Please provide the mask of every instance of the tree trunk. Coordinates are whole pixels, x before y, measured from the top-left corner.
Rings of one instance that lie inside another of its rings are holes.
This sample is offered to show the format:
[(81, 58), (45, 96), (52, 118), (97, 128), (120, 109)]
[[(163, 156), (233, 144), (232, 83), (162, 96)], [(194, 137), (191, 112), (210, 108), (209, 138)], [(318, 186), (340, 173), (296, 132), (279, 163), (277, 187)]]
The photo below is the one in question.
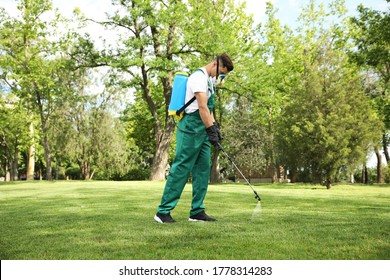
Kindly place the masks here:
[(215, 149), (213, 154), (211, 170), (210, 175), (210, 182), (213, 183), (217, 183), (221, 182), (220, 170), (219, 165), (218, 159), (219, 155), (219, 150), (217, 149)]
[[(43, 106), (41, 99), (41, 95), (40, 94), (37, 90), (36, 94), (40, 117), (43, 136), (43, 144), (45, 156), (46, 164), (46, 180), (52, 180), (52, 176), (51, 157), (51, 153), (49, 145), (48, 137), (47, 124), (47, 119), (45, 116)], [(38, 87), (35, 83), (35, 88), (38, 89)]]
[[(35, 164), (35, 145), (36, 144), (32, 143), (29, 148), (28, 157), (27, 175), (26, 180), (34, 180)], [(33, 123), (30, 123), (29, 130), (30, 128), (30, 135), (31, 139), (34, 139), (34, 128)]]
[(386, 134), (383, 134), (383, 146), (385, 158), (387, 163), (389, 163), (390, 159), (390, 157), (388, 149), (388, 139)]
[(14, 146), (16, 146), (15, 149), (12, 165), (12, 176), (11, 180), (13, 181), (17, 181), (18, 179), (18, 162), (19, 148), (18, 150), (17, 145)]
[[(175, 124), (171, 117), (166, 112), (165, 117), (165, 129), (160, 124), (157, 112), (156, 107), (150, 95), (147, 77), (147, 72), (143, 64), (142, 71), (144, 90), (144, 98), (148, 104), (151, 113), (156, 121), (155, 130), (156, 151), (154, 156), (150, 179), (151, 180), (165, 180), (165, 175), (168, 163), (168, 158), (171, 140), (175, 129)], [(165, 58), (173, 62), (173, 54), (175, 34), (175, 22), (167, 30), (166, 52), (164, 53), (161, 48), (161, 43), (159, 40), (159, 30), (158, 26), (152, 25), (150, 26), (152, 35), (154, 52), (157, 58)], [(165, 101), (165, 105), (167, 110), (170, 100), (172, 88), (173, 73), (171, 70), (167, 77), (162, 77), (161, 79)], [(136, 27), (137, 30), (138, 25)]]
[(165, 175), (166, 169), (168, 162), (168, 158), (171, 140), (175, 129), (175, 125), (173, 121), (169, 120), (165, 129), (162, 133), (159, 139), (156, 144), (156, 151), (153, 159), (153, 163), (150, 177), (149, 179), (153, 181), (160, 180), (165, 180)]
[(272, 182), (274, 183), (279, 181), (278, 178), (277, 168), (275, 164), (276, 163), (271, 164), (273, 165), (272, 170), (272, 175), (273, 173), (272, 178)]
[(95, 172), (95, 169), (94, 169), (91, 174), (90, 176), (90, 180), (92, 180)]
[(270, 158), (270, 162), (272, 170), (272, 181), (273, 183), (278, 182), (278, 177), (277, 170), (278, 166), (277, 166), (275, 158), (275, 154), (273, 142), (274, 136), (274, 131), (273, 127), (274, 127), (272, 120), (273, 122), (273, 110), (271, 106), (268, 109), (268, 132), (270, 136), (269, 148)]
[(297, 168), (292, 168), (289, 173), (289, 178), (291, 183), (295, 183), (297, 180), (298, 175), (296, 169)]
[(378, 148), (375, 148), (375, 152), (377, 159), (377, 183), (382, 184), (384, 183), (384, 180), (382, 170), (382, 158)]
[(82, 178), (85, 180), (89, 180), (90, 178), (90, 165), (89, 161), (84, 161), (84, 159), (81, 163), (81, 168)]
[(366, 164), (364, 164), (362, 172), (362, 183), (367, 184), (368, 184), (368, 172)]
[(14, 164), (15, 164), (15, 159), (16, 151), (13, 155), (12, 152), (12, 151), (7, 145), (7, 143), (5, 143), (7, 147), (6, 152), (7, 157), (6, 168), (6, 178), (9, 178), (5, 180), (8, 181), (14, 181), (15, 179), (15, 174), (18, 174), (14, 171), (16, 171)]
[(58, 158), (56, 156), (55, 158), (55, 180), (58, 180), (59, 178), (58, 172), (59, 172)]
[(6, 182), (11, 181), (11, 174), (9, 170), (9, 164), (10, 163), (6, 162), (5, 169), (5, 180)]
[(43, 142), (45, 155), (46, 165), (46, 180), (52, 180), (52, 175), (51, 158), (51, 154), (49, 144), (48, 145), (47, 133), (46, 128), (43, 133), (44, 133), (44, 140)]
[(332, 181), (329, 177), (328, 179), (327, 177), (326, 182), (325, 184), (327, 189), (331, 189), (332, 187)]

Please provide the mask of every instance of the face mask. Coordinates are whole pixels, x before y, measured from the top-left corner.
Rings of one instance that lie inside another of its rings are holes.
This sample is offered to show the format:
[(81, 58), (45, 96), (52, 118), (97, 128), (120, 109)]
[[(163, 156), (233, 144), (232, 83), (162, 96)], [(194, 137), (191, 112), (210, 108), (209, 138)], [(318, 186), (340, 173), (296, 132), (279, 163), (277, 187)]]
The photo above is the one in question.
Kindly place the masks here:
[(217, 77), (212, 77), (212, 82), (214, 86), (216, 86), (222, 83), (224, 79), (226, 76), (225, 74), (222, 74), (218, 75), (218, 79)]
[(216, 86), (220, 84), (221, 83), (220, 79), (216, 78), (217, 77), (212, 77), (212, 82), (214, 86)]

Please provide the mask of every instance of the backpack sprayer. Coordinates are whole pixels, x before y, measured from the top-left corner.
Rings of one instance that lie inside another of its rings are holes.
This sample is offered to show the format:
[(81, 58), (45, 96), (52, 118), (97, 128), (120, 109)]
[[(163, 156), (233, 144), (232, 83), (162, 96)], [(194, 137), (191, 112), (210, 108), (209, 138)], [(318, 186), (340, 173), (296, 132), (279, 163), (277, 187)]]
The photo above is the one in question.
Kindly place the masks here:
[(250, 183), (237, 166), (232, 159), (223, 148), (220, 143), (218, 143), (218, 147), (225, 155), (231, 162), (233, 165), (244, 179), (246, 182), (250, 187), (254, 193), (255, 194), (255, 198), (260, 202), (261, 200), (260, 196)]
[[(168, 114), (173, 116), (180, 120), (184, 115), (184, 111), (190, 104), (196, 100), (195, 96), (190, 99), (187, 103), (185, 103), (186, 91), (187, 82), (189, 77), (188, 73), (184, 72), (177, 72), (174, 77), (174, 81), (173, 82), (171, 98), (168, 110)], [(203, 70), (198, 69), (193, 72), (201, 71), (203, 74)]]
[[(180, 120), (184, 115), (184, 111), (190, 104), (196, 100), (196, 97), (194, 96), (188, 101), (185, 104), (186, 90), (189, 74), (185, 72), (176, 72), (173, 83), (172, 89), (171, 98), (168, 110), (168, 114), (173, 116)], [(226, 74), (219, 74), (221, 81), (225, 78)], [(196, 69), (193, 73), (200, 71), (201, 72), (206, 75), (202, 69)], [(208, 82), (209, 91), (212, 85)]]
[[(184, 113), (183, 112), (187, 104), (184, 104), (185, 102), (186, 87), (188, 78), (188, 74), (184, 72), (177, 72), (174, 77), (174, 80), (172, 90), (171, 98), (168, 110), (168, 114), (174, 116), (179, 119), (183, 118)], [(194, 100), (190, 101), (193, 102)]]

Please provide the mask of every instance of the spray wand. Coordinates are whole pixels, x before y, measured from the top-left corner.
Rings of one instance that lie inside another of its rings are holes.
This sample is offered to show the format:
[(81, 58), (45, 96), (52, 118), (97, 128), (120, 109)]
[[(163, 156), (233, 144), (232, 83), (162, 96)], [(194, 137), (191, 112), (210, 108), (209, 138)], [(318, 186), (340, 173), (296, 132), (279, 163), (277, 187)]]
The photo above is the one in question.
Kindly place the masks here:
[(260, 202), (261, 200), (260, 196), (250, 183), (237, 166), (231, 158), (223, 148), (219, 142), (217, 143), (218, 147), (225, 155), (231, 162), (233, 165), (244, 179), (246, 182), (250, 187), (254, 193), (255, 194), (255, 198)]

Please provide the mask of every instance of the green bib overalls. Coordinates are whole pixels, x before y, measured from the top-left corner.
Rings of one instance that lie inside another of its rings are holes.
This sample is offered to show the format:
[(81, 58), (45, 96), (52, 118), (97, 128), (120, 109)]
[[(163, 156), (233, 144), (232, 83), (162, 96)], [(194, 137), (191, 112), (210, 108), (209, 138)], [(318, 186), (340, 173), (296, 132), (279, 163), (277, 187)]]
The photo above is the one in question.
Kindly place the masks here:
[[(183, 118), (179, 122), (176, 134), (176, 155), (168, 176), (161, 202), (158, 208), (158, 212), (162, 214), (167, 214), (176, 207), (190, 174), (192, 174), (192, 202), (190, 216), (195, 215), (201, 212), (205, 209), (203, 202), (206, 195), (210, 173), (210, 163), (211, 145), (207, 135), (205, 125), (201, 119), (199, 110), (189, 114), (185, 114)], [(214, 93), (212, 93), (208, 100), (208, 107), (211, 113), (215, 104)]]

